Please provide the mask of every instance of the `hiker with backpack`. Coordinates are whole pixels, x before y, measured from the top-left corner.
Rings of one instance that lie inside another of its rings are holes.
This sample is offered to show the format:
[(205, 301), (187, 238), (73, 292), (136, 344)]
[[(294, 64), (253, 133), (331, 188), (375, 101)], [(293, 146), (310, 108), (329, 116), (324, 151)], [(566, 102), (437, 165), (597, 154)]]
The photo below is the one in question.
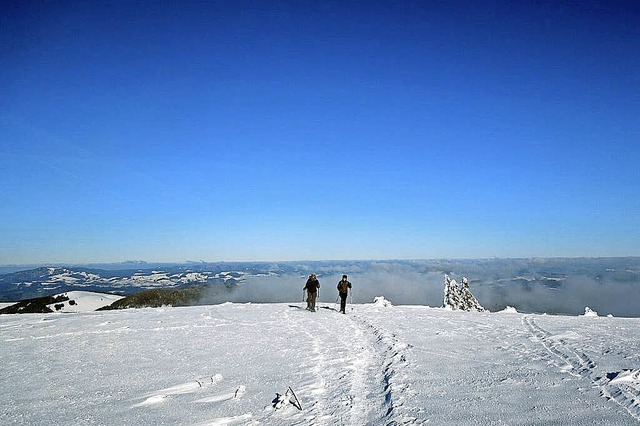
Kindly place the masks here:
[(317, 278), (315, 273), (312, 273), (309, 277), (302, 291), (307, 291), (307, 307), (306, 309), (312, 312), (315, 312), (315, 304), (318, 293), (320, 286), (320, 284)]
[(340, 310), (341, 313), (345, 314), (346, 302), (349, 291), (352, 287), (351, 283), (347, 280), (347, 276), (346, 274), (342, 276), (342, 280), (338, 283), (337, 287), (341, 301)]

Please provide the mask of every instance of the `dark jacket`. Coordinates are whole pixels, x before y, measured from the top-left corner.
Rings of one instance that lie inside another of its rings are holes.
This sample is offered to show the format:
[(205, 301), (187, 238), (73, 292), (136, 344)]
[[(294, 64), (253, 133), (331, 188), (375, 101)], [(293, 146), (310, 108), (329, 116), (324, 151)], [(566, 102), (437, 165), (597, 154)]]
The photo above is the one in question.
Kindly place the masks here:
[(316, 293), (318, 290), (320, 286), (318, 279), (309, 278), (306, 283), (305, 287), (302, 289), (312, 293)]
[(350, 282), (345, 280), (340, 280), (337, 286), (337, 290), (338, 289), (340, 295), (344, 295), (348, 294), (348, 289), (352, 288), (352, 286)]

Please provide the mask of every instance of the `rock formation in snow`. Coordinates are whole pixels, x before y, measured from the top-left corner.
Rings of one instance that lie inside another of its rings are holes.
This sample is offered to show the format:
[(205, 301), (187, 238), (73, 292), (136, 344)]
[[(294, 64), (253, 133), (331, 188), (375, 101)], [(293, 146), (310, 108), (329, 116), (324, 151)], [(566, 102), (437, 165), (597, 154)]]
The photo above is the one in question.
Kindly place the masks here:
[(468, 281), (466, 277), (463, 277), (460, 285), (454, 280), (447, 275), (444, 276), (444, 307), (453, 310), (460, 310), (469, 311), (484, 312), (485, 310), (480, 304), (470, 291)]
[(384, 296), (376, 296), (378, 297), (374, 297), (374, 306), (385, 307), (393, 307), (393, 304), (389, 301), (384, 298)]

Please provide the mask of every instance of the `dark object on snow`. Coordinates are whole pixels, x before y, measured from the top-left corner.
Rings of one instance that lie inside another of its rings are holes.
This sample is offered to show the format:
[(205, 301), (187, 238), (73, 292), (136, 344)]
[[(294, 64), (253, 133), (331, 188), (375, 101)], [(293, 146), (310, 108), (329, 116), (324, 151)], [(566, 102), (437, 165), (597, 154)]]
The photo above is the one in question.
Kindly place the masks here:
[(284, 395), (276, 393), (276, 398), (272, 401), (274, 409), (279, 409), (289, 403), (295, 406), (298, 410), (302, 411), (303, 409), (300, 400), (299, 400), (291, 387), (288, 387)]
[(60, 294), (59, 296), (48, 296), (24, 300), (0, 310), (0, 314), (10, 314), (33, 313), (50, 313), (54, 311), (47, 306), (70, 300), (69, 298)]
[(340, 310), (341, 313), (345, 314), (346, 305), (346, 301), (348, 296), (349, 289), (351, 289), (352, 285), (347, 279), (347, 275), (343, 275), (342, 280), (338, 283), (337, 287), (339, 295), (341, 301)]
[(109, 310), (133, 308), (158, 307), (167, 306), (191, 306), (197, 304), (204, 292), (204, 287), (194, 287), (183, 289), (155, 289), (143, 291), (136, 294), (125, 297), (116, 301), (110, 305), (103, 307), (97, 310)]
[(318, 293), (320, 286), (320, 284), (315, 274), (311, 274), (308, 279), (302, 291), (307, 291), (307, 309), (315, 313), (315, 304)]

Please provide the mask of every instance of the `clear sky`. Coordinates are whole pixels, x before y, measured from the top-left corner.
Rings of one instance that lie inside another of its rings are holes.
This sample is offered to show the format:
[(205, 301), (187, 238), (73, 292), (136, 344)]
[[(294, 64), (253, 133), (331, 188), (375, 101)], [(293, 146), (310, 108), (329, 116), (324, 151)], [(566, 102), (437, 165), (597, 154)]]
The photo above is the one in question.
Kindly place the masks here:
[(160, 2), (91, 1), (9, 2), (0, 12), (0, 263), (220, 260), (278, 260), (640, 255), (640, 3), (608, 1), (428, 1), (422, 2), (264, 1)]

